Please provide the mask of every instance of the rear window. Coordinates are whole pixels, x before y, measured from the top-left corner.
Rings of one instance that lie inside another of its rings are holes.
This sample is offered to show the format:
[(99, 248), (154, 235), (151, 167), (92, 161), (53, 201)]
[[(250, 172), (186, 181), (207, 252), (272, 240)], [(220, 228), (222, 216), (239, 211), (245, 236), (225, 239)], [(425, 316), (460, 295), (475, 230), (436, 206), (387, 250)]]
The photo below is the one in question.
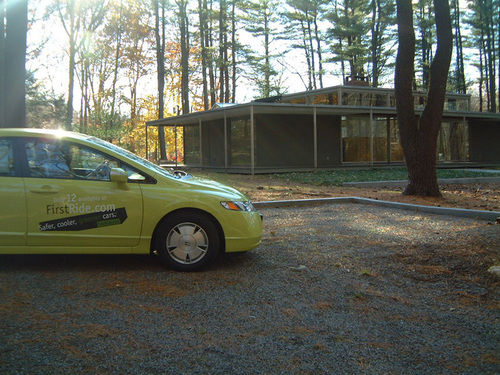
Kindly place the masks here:
[(0, 139), (0, 176), (15, 176), (14, 157), (12, 140), (8, 139)]

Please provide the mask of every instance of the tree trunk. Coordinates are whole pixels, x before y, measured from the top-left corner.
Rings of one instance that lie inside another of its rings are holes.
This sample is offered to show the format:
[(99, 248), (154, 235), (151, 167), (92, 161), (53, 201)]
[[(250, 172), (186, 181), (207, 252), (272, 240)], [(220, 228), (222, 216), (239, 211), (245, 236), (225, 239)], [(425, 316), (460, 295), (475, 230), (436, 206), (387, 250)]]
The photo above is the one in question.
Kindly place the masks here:
[(318, 54), (318, 58), (319, 64), (318, 62), (319, 82), (320, 88), (323, 88), (323, 65), (322, 58), (323, 60), (322, 54), (321, 39), (319, 31), (317, 14), (316, 13), (314, 20), (315, 35), (317, 54)]
[(116, 109), (116, 86), (117, 84), (120, 65), (120, 60), (122, 53), (121, 49), (123, 28), (122, 22), (123, 16), (122, 14), (123, 10), (123, 6), (120, 0), (120, 4), (118, 4), (118, 8), (119, 20), (117, 20), (118, 26), (117, 24), (116, 41), (116, 47), (114, 63), (114, 71), (112, 85), (112, 96), (111, 113), (113, 117)]
[(4, 120), (5, 118), (5, 58), (6, 54), (5, 47), (5, 11), (3, 3), (3, 0), (0, 3), (0, 128), (7, 126)]
[(460, 9), (458, 0), (453, 0), (454, 20), (455, 39), (456, 59), (456, 88), (458, 93), (466, 93), (467, 89), (465, 78), (465, 73), (463, 51), (463, 47), (461, 31), (461, 20)]
[(379, 1), (372, 0), (372, 13), (371, 36), (371, 51), (372, 73), (372, 87), (378, 87), (378, 63), (377, 48), (379, 36), (379, 25), (378, 21), (380, 14), (378, 11), (380, 5)]
[(207, 77), (207, 48), (206, 44), (205, 33), (207, 28), (206, 17), (207, 12), (206, 5), (206, 1), (198, 0), (199, 14), (199, 25), (200, 23), (199, 32), (201, 51), (202, 73), (202, 85), (204, 110), (208, 110), (209, 108), (208, 84)]
[(186, 114), (190, 112), (189, 94), (189, 32), (187, 16), (187, 1), (183, 0), (178, 2), (179, 12), (180, 37), (181, 53), (181, 91), (182, 113)]
[(496, 93), (495, 62), (495, 39), (493, 27), (493, 22), (492, 5), (491, 2), (487, 8), (486, 33), (486, 50), (488, 65), (487, 64), (488, 78), (489, 106), (489, 112), (496, 112)]
[(231, 15), (231, 46), (232, 48), (231, 79), (232, 88), (231, 99), (230, 101), (234, 103), (236, 100), (237, 78), (237, 56), (239, 48), (238, 43), (237, 36), (236, 13), (236, 0), (233, 0), (231, 6), (232, 6)]
[(441, 123), (446, 90), (446, 86), (452, 50), (452, 32), (449, 5), (447, 0), (434, 0), (437, 35), (438, 42), (435, 57), (430, 68), (430, 85), (427, 104), (419, 120), (415, 115), (414, 103), (412, 91), (412, 83), (414, 72), (415, 40), (413, 25), (413, 13), (411, 0), (397, 0), (397, 11), (399, 44), (396, 65), (395, 82), (398, 122), (401, 141), (408, 169), (409, 184), (402, 194), (408, 195), (431, 196), (440, 196), (436, 173), (436, 155), (437, 139)]
[(69, 9), (68, 9), (70, 18), (69, 33), (69, 57), (68, 80), (68, 97), (66, 117), (65, 122), (65, 126), (66, 130), (72, 130), (73, 110), (74, 85), (75, 65), (76, 44), (75, 29), (75, 4), (74, 0), (70, 0), (68, 4)]
[(27, 0), (18, 1), (10, 0), (4, 4), (3, 0), (0, 4), (1, 9), (0, 16), (2, 19), (2, 42), (0, 46), (2, 50), (0, 54), (0, 65), (1, 87), (0, 100), (2, 103), (0, 106), (0, 127), (26, 127), (26, 115), (25, 82), (26, 78), (25, 65), (27, 22)]
[[(165, 8), (163, 0), (153, 0), (155, 13), (155, 33), (156, 43), (157, 65), (157, 75), (159, 103), (158, 110), (158, 115), (159, 119), (164, 118), (164, 74), (165, 68), (164, 64), (165, 36)], [(160, 149), (160, 160), (166, 160), (166, 148), (164, 127), (159, 125), (158, 134)]]

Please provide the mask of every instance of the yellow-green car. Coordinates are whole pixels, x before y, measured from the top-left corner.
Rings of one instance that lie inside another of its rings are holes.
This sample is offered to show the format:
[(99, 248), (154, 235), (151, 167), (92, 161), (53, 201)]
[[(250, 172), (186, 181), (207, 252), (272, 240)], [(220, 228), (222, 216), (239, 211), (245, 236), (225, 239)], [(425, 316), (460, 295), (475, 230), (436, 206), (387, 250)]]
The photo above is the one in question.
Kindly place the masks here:
[(234, 189), (212, 181), (195, 178), (184, 173), (171, 172), (116, 146), (90, 136), (69, 132), (29, 129), (0, 129), (0, 254), (118, 254), (155, 254), (174, 269), (187, 271), (198, 270), (208, 265), (221, 252), (243, 252), (259, 246), (262, 234), (262, 218), (245, 196)]

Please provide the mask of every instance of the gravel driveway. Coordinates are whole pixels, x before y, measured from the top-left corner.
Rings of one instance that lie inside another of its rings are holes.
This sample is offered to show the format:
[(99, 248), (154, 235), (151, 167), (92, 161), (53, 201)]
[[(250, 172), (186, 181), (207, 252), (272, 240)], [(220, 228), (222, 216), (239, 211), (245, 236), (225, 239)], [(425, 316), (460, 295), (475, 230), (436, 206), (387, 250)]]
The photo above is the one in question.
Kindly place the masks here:
[(222, 256), (210, 270), (199, 273), (179, 273), (166, 269), (147, 256), (0, 256), (0, 374), (7, 374), (341, 374), (500, 374), (499, 282), (487, 272), (488, 267), (499, 262), (500, 226), (477, 220), (425, 214), (353, 204), (337, 204), (305, 208), (268, 208), (260, 210), (265, 216), (265, 231), (262, 245), (251, 253), (234, 257)]

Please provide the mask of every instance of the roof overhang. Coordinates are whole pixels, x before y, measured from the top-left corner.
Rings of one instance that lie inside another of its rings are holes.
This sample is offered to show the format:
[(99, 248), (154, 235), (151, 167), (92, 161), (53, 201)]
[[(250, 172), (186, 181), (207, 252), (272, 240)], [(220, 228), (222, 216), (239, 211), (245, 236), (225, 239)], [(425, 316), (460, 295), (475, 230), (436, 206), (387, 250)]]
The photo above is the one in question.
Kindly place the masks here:
[[(228, 107), (216, 108), (206, 111), (198, 112), (150, 121), (145, 124), (148, 126), (180, 126), (197, 125), (201, 122), (203, 122), (225, 118), (236, 118), (262, 114), (285, 114), (308, 115), (333, 115), (342, 116), (355, 115), (396, 116), (396, 109), (392, 107), (375, 107), (321, 105), (294, 104), (282, 103), (271, 103), (251, 102), (253, 103), (239, 104)], [(445, 111), (442, 118), (473, 119), (477, 119), (500, 122), (500, 113), (465, 111)], [(422, 113), (423, 109), (415, 109), (417, 116)]]

